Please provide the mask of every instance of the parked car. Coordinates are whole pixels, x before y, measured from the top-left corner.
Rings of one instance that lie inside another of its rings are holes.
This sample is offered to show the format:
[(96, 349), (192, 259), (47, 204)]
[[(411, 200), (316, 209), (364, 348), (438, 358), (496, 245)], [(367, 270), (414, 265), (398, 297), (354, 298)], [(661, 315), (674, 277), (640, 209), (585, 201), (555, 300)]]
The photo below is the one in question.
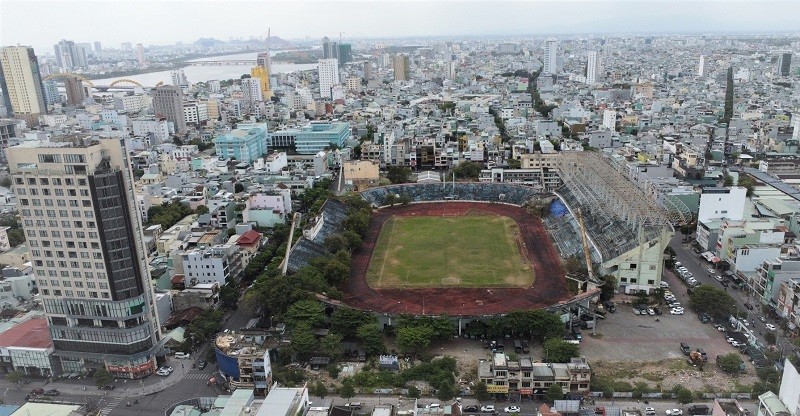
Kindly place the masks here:
[(684, 310), (682, 308), (680, 309), (672, 309), (670, 312), (670, 314), (675, 315), (682, 315), (684, 314)]
[(645, 410), (645, 415), (648, 416), (654, 416), (656, 413), (654, 408), (652, 407), (646, 407)]
[(481, 412), (494, 412), (495, 410), (495, 406), (493, 405), (484, 405), (482, 406), (481, 407)]
[(465, 406), (463, 409), (464, 412), (477, 412), (480, 410), (479, 406), (475, 405), (467, 405), (469, 406)]
[(775, 331), (777, 329), (775, 325), (768, 323), (767, 322), (766, 327), (769, 331)]
[(678, 409), (670, 409), (666, 410), (666, 415), (669, 416), (682, 416), (683, 413), (682, 410)]
[(202, 370), (203, 369), (204, 369), (207, 364), (207, 361), (205, 360), (200, 360), (198, 364), (198, 369)]
[(690, 346), (688, 344), (681, 342), (680, 344), (680, 348), (682, 352), (685, 356), (688, 356), (690, 354), (691, 350)]
[(362, 407), (362, 403), (358, 402), (351, 402), (349, 403), (348, 403), (344, 406), (354, 409), (361, 409)]
[(188, 353), (180, 352), (176, 352), (174, 357), (177, 359), (186, 359), (190, 358), (190, 354)]
[(43, 388), (35, 388), (30, 391), (31, 396), (32, 395), (37, 395), (45, 393)]
[(52, 389), (44, 392), (43, 395), (52, 397), (60, 395), (60, 393), (58, 390)]
[(724, 277), (723, 277), (719, 275), (715, 275), (715, 279), (720, 282), (723, 282), (724, 281)]
[(516, 406), (509, 406), (504, 409), (505, 414), (506, 413), (520, 413), (521, 410), (520, 407)]

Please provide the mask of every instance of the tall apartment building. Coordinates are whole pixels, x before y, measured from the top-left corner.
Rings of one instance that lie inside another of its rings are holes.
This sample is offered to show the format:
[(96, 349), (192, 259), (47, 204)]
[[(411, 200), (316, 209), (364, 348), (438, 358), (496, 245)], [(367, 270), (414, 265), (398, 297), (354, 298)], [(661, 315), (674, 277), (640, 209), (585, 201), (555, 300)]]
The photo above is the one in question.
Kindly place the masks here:
[(394, 57), (393, 70), (394, 68), (394, 81), (408, 81), (410, 78), (410, 70), (409, 59), (408, 55), (403, 54), (399, 54)]
[(147, 62), (145, 58), (144, 51), (144, 46), (140, 43), (136, 45), (137, 51), (137, 58), (139, 66), (145, 66)]
[(320, 91), (320, 96), (323, 98), (332, 99), (332, 89), (334, 86), (339, 84), (339, 76), (338, 59), (321, 59), (318, 64), (318, 72)]
[(83, 68), (88, 66), (86, 54), (86, 50), (83, 48), (76, 45), (73, 41), (61, 40), (58, 44), (54, 45), (54, 50), (58, 66), (65, 69), (70, 70), (74, 68)]
[(587, 55), (586, 81), (586, 84), (591, 85), (596, 83), (600, 66), (599, 57), (598, 52), (594, 51), (589, 51)]
[(69, 76), (64, 79), (64, 84), (66, 92), (67, 98), (67, 104), (73, 106), (80, 105), (87, 96), (87, 93), (80, 78), (73, 76)]
[(156, 368), (156, 355), (163, 341), (157, 317), (140, 221), (136, 206), (131, 169), (123, 142), (116, 139), (89, 140), (77, 138), (75, 143), (26, 142), (7, 150), (19, 211), (55, 349), (54, 355), (64, 373), (103, 367), (117, 377), (138, 378), (152, 374)]
[(558, 40), (551, 38), (545, 41), (544, 46), (543, 65), (543, 69), (542, 73), (545, 74), (554, 75), (558, 73), (557, 63), (558, 53)]
[(0, 88), (2, 88), (4, 106), (16, 118), (24, 119), (30, 127), (38, 125), (38, 116), (47, 113), (47, 107), (45, 103), (45, 94), (37, 58), (32, 48), (23, 46), (11, 46), (0, 49)]
[(792, 53), (790, 52), (781, 52), (778, 56), (776, 71), (777, 75), (782, 77), (789, 76), (790, 72), (791, 65)]
[(706, 76), (705, 56), (701, 55), (699, 59), (698, 70), (698, 77), (702, 77)]
[(162, 117), (173, 123), (178, 134), (182, 134), (187, 131), (187, 127), (183, 110), (183, 94), (181, 88), (176, 85), (168, 85), (155, 88), (153, 92), (153, 107), (156, 117)]

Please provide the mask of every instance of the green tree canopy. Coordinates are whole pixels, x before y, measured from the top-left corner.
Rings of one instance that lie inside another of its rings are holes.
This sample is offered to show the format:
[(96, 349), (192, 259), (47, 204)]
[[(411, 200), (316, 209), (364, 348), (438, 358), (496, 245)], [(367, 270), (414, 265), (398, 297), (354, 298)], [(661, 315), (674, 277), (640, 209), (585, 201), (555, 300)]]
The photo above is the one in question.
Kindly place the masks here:
[(723, 372), (730, 374), (736, 374), (740, 373), (740, 365), (742, 361), (739, 354), (734, 352), (724, 355), (717, 357), (717, 364)]
[(734, 300), (727, 292), (707, 284), (702, 284), (694, 289), (693, 293), (690, 296), (690, 306), (698, 312), (704, 312), (719, 320), (726, 320), (731, 315), (735, 314), (736, 308)]
[(334, 310), (331, 316), (330, 325), (331, 331), (341, 334), (345, 338), (355, 338), (362, 325), (374, 323), (377, 330), (377, 319), (372, 315), (366, 312), (344, 306)]
[(104, 368), (100, 368), (95, 371), (93, 375), (93, 380), (94, 378), (95, 383), (98, 387), (102, 387), (111, 384), (115, 377)]
[(411, 182), (412, 172), (410, 168), (402, 166), (388, 166), (387, 169), (387, 177), (392, 184), (400, 184), (407, 183)]
[(24, 376), (24, 375), (21, 371), (17, 370), (12, 370), (5, 375), (6, 380), (7, 380), (12, 383), (18, 383)]
[(339, 391), (340, 396), (345, 399), (349, 399), (355, 396), (355, 391), (352, 383), (347, 380), (345, 380), (345, 381), (340, 388)]
[(572, 357), (579, 357), (579, 346), (575, 344), (570, 343), (558, 338), (552, 338), (544, 341), (544, 351), (545, 357), (548, 362), (561, 363), (568, 363)]
[(426, 326), (421, 326), (413, 327), (412, 326), (399, 328), (396, 332), (396, 345), (400, 351), (406, 354), (415, 355), (428, 348), (434, 336), (432, 329)]
[(548, 388), (546, 392), (546, 397), (548, 401), (552, 403), (556, 400), (562, 400), (564, 396), (563, 390), (561, 386), (557, 383), (552, 383)]
[(682, 404), (686, 404), (692, 402), (693, 398), (693, 395), (691, 391), (685, 387), (681, 386), (682, 385), (678, 385), (673, 388), (672, 392), (675, 396), (677, 401)]
[(476, 162), (469, 161), (465, 161), (456, 166), (451, 172), (455, 174), (456, 178), (463, 179), (478, 180), (480, 173), (482, 169), (482, 165)]
[(386, 350), (383, 341), (382, 336), (380, 331), (375, 323), (365, 323), (358, 327), (357, 332), (357, 336), (367, 356), (375, 356), (381, 354)]
[(310, 326), (306, 324), (302, 324), (294, 328), (292, 332), (291, 345), (294, 352), (301, 355), (308, 355), (315, 351), (317, 347), (317, 342)]
[(480, 402), (484, 402), (489, 400), (490, 396), (486, 385), (483, 381), (479, 381), (481, 382), (476, 383), (473, 389), (474, 394), (476, 399)]
[(342, 345), (342, 336), (338, 334), (334, 333), (329, 333), (321, 339), (319, 345), (319, 349), (335, 361), (341, 358), (343, 352)]
[(315, 300), (301, 300), (291, 305), (286, 312), (286, 320), (289, 325), (293, 327), (304, 324), (310, 327), (316, 326), (322, 322), (324, 318), (324, 309), (321, 303)]

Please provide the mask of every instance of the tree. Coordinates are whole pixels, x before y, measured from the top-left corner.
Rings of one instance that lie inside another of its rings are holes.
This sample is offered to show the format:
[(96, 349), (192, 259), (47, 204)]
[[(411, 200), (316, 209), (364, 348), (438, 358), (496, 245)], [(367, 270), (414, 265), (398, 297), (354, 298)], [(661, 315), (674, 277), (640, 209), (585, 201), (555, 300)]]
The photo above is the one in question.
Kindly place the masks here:
[(556, 363), (568, 363), (571, 358), (579, 356), (579, 346), (565, 341), (563, 339), (551, 338), (544, 342), (544, 351), (547, 362)]
[(328, 389), (325, 385), (321, 380), (317, 380), (312, 386), (309, 392), (312, 396), (323, 398), (328, 394)]
[(739, 186), (745, 187), (747, 190), (746, 196), (750, 197), (753, 193), (755, 185), (754, 180), (749, 176), (743, 174), (739, 176), (737, 184)]
[(688, 389), (680, 385), (676, 385), (672, 390), (672, 392), (678, 402), (682, 404), (686, 404), (692, 402), (693, 398), (692, 392)]
[(322, 322), (324, 318), (324, 309), (321, 303), (315, 300), (301, 300), (291, 305), (286, 312), (286, 320), (289, 325), (293, 327), (304, 324), (312, 327)]
[(237, 304), (239, 297), (239, 291), (228, 283), (221, 288), (219, 296), (220, 306), (226, 309), (233, 310), (237, 309)]
[(390, 192), (385, 195), (383, 202), (383, 205), (387, 205), (392, 206), (396, 203), (397, 203), (398, 199), (397, 195), (392, 192)]
[(562, 387), (557, 383), (552, 383), (548, 388), (546, 392), (546, 397), (549, 402), (554, 402), (555, 400), (559, 400), (563, 399), (564, 395)]
[(361, 344), (367, 356), (374, 356), (383, 353), (385, 349), (381, 333), (376, 324), (372, 323), (365, 323), (358, 327), (357, 332), (357, 337), (361, 340)]
[(402, 166), (388, 166), (387, 169), (387, 177), (392, 184), (398, 184), (407, 183), (411, 181), (412, 172), (410, 168)]
[(717, 358), (717, 364), (723, 372), (730, 374), (736, 374), (740, 373), (740, 369), (741, 359), (738, 353), (730, 353), (725, 355), (719, 356)]
[(334, 333), (329, 333), (322, 338), (319, 344), (320, 350), (330, 357), (334, 361), (338, 360), (342, 354), (342, 336), (338, 334)]
[(470, 161), (465, 161), (456, 166), (452, 171), (458, 179), (466, 179), (477, 180), (483, 167), (479, 163)]
[(764, 336), (764, 340), (766, 341), (768, 345), (776, 345), (777, 338), (775, 334), (772, 332), (767, 332)]
[(413, 398), (418, 398), (422, 395), (420, 391), (416, 386), (412, 385), (408, 387), (408, 397)]
[(93, 380), (94, 378), (95, 383), (98, 387), (102, 387), (111, 384), (115, 377), (104, 368), (100, 368), (95, 371), (93, 375)]
[(723, 183), (723, 186), (728, 187), (732, 186), (733, 184), (733, 177), (729, 175), (725, 175)]
[(456, 390), (453, 381), (442, 381), (436, 390), (436, 396), (439, 400), (443, 402), (447, 401), (451, 399), (456, 395)]
[(20, 381), (24, 376), (24, 375), (21, 371), (15, 370), (13, 370), (6, 374), (5, 378), (10, 382), (15, 383), (15, 384), (20, 382)]
[(365, 312), (344, 306), (334, 310), (331, 316), (330, 323), (330, 330), (341, 335), (345, 338), (355, 338), (361, 330), (362, 325), (375, 323), (375, 327), (377, 330), (377, 321), (375, 317)]
[(396, 332), (396, 345), (404, 354), (415, 355), (429, 346), (433, 337), (433, 332), (429, 327), (423, 326), (417, 327), (405, 327), (399, 328)]
[(201, 205), (197, 207), (194, 212), (199, 215), (206, 214), (209, 212), (209, 208), (208, 207), (204, 205)]
[(0, 179), (0, 186), (7, 188), (10, 188), (12, 185), (12, 181), (10, 176), (7, 175)]
[(617, 280), (612, 274), (607, 274), (600, 276), (600, 280), (603, 282), (600, 287), (601, 289), (601, 293), (600, 297), (601, 301), (606, 301), (612, 299), (617, 290)]
[(725, 320), (731, 315), (735, 314), (736, 310), (736, 306), (734, 300), (727, 292), (707, 284), (702, 284), (694, 289), (693, 293), (690, 296), (690, 306), (698, 312), (704, 312), (719, 320)]
[(490, 396), (485, 382), (481, 381), (476, 383), (473, 390), (476, 399), (480, 402), (484, 402), (489, 400)]
[(292, 333), (291, 344), (293, 351), (301, 355), (307, 355), (315, 351), (317, 344), (315, 337), (311, 329), (308, 325), (300, 325), (294, 329)]
[(245, 191), (245, 187), (241, 182), (237, 182), (234, 186), (234, 189), (235, 193), (240, 193)]
[(336, 259), (330, 259), (323, 268), (322, 273), (327, 283), (332, 286), (338, 286), (345, 282), (348, 277), (350, 272), (350, 268), (349, 264), (345, 264)]
[(339, 390), (339, 393), (341, 397), (345, 399), (349, 399), (355, 396), (355, 391), (351, 381), (348, 378), (342, 385)]

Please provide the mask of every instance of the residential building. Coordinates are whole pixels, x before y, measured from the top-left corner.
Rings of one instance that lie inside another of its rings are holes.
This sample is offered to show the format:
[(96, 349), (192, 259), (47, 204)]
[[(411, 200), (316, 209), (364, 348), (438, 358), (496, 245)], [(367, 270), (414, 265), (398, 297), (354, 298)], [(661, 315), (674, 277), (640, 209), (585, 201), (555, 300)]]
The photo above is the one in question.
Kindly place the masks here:
[(713, 250), (716, 244), (718, 237), (718, 231), (723, 219), (738, 221), (743, 219), (746, 200), (746, 189), (742, 187), (731, 187), (727, 188), (711, 187), (705, 187), (702, 191), (698, 213), (696, 236), (696, 240), (701, 247), (705, 250)]
[(139, 137), (148, 137), (150, 146), (155, 146), (169, 142), (170, 134), (174, 132), (173, 124), (165, 119), (143, 118), (131, 120), (133, 135)]
[(147, 65), (147, 62), (145, 58), (144, 51), (144, 46), (140, 43), (136, 45), (137, 53), (137, 58), (139, 66), (143, 67)]
[(542, 60), (543, 62), (543, 68), (542, 73), (546, 75), (556, 75), (558, 72), (558, 42), (555, 38), (550, 38), (545, 41), (544, 46), (544, 52)]
[(38, 60), (32, 48), (23, 46), (12, 46), (0, 48), (0, 86), (3, 96), (3, 103), (6, 109), (16, 118), (24, 119), (29, 127), (38, 126), (38, 116), (47, 113), (47, 107), (45, 103), (45, 93), (40, 74)]
[(699, 58), (698, 69), (698, 74), (697, 72), (698, 77), (705, 77), (706, 75), (705, 55), (701, 55)]
[(172, 296), (172, 310), (178, 312), (195, 307), (205, 310), (210, 310), (217, 309), (219, 305), (219, 296), (220, 286), (218, 282), (212, 283), (201, 283), (190, 287), (186, 287), (182, 290), (174, 292)]
[(318, 73), (320, 92), (320, 96), (323, 98), (332, 99), (332, 90), (334, 86), (339, 84), (339, 72), (338, 61), (335, 59), (323, 59), (318, 61)]
[(503, 394), (510, 398), (518, 399), (524, 397), (535, 399), (542, 399), (551, 385), (556, 384), (560, 386), (564, 393), (571, 393), (584, 394), (588, 392), (591, 379), (591, 368), (584, 358), (572, 358), (570, 363), (551, 363), (535, 362), (529, 357), (524, 356), (515, 361), (510, 360), (504, 353), (495, 353), (491, 360), (479, 360), (478, 365), (478, 378), (487, 385), (487, 389), (490, 394)]
[(279, 195), (254, 194), (249, 196), (245, 203), (245, 208), (242, 213), (244, 223), (254, 223), (261, 227), (272, 227), (278, 224), (285, 224), (291, 211), (291, 199), (284, 195)]
[(394, 57), (393, 69), (395, 81), (406, 81), (410, 80), (410, 63), (408, 55), (404, 54), (399, 54)]
[(338, 55), (337, 57), (339, 61), (339, 65), (342, 66), (353, 61), (352, 50), (352, 45), (350, 44), (341, 43), (338, 47)]
[(183, 104), (183, 114), (185, 122), (193, 124), (203, 123), (209, 119), (208, 108), (205, 102), (191, 101)]
[(790, 75), (791, 71), (791, 67), (792, 53), (790, 52), (781, 52), (778, 56), (777, 64), (776, 69), (776, 74), (781, 77), (785, 77)]
[(76, 106), (82, 104), (84, 99), (86, 99), (89, 94), (87, 92), (84, 87), (81, 79), (75, 76), (69, 76), (64, 78), (64, 84), (66, 92), (67, 100), (67, 105)]
[(226, 331), (218, 335), (214, 343), (216, 359), (220, 374), (226, 377), (228, 383), (232, 389), (246, 389), (253, 390), (257, 396), (265, 396), (269, 392), (272, 381), (272, 371), (270, 357), (266, 342), (269, 338), (265, 332), (252, 330), (243, 330), (239, 331)]
[(6, 372), (13, 370), (19, 371), (28, 376), (43, 377), (51, 377), (56, 375), (50, 357), (54, 350), (54, 346), (48, 328), (48, 320), (42, 316), (36, 316), (28, 319), (15, 325), (0, 333), (0, 361)]
[(787, 408), (792, 416), (800, 415), (800, 374), (792, 361), (787, 358), (783, 363), (783, 372), (780, 385), (778, 397)]
[(61, 40), (58, 44), (54, 45), (54, 49), (57, 65), (62, 68), (69, 71), (75, 68), (84, 68), (88, 66), (87, 64), (86, 51), (82, 48), (78, 47), (73, 41)]
[(345, 141), (351, 137), (350, 123), (344, 122), (312, 121), (298, 130), (295, 136), (295, 146), (298, 153), (303, 154), (315, 154), (328, 148), (335, 147), (339, 149), (344, 148)]
[(768, 391), (758, 396), (758, 407), (756, 416), (788, 416), (792, 414), (785, 404), (781, 401), (780, 397), (771, 391)]
[(612, 131), (616, 131), (616, 118), (617, 114), (616, 111), (607, 109), (603, 111), (603, 115), (602, 128)]
[[(788, 296), (781, 297), (781, 291), (792, 286), (792, 279), (800, 277), (800, 258), (776, 258), (764, 260), (762, 265), (751, 275), (751, 279), (750, 286), (753, 290), (754, 294), (760, 300), (762, 304), (770, 306), (774, 308), (780, 313), (786, 305), (780, 305), (780, 300), (786, 301)], [(774, 247), (776, 248), (780, 251), (780, 247)], [(793, 296), (788, 297), (790, 300)]]
[(155, 356), (163, 342), (156, 313), (140, 222), (126, 150), (122, 141), (115, 139), (90, 140), (75, 138), (76, 142), (26, 142), (8, 149), (9, 164), (18, 198), (18, 206), (37, 279), (43, 307), (48, 319), (57, 359), (63, 372), (77, 372), (102, 365), (118, 378), (139, 378), (152, 374), (156, 368)]
[(185, 134), (187, 131), (187, 125), (184, 117), (183, 102), (183, 94), (180, 87), (176, 85), (166, 85), (157, 87), (153, 91), (153, 109), (157, 118), (164, 118), (173, 123), (178, 134)]
[(238, 123), (237, 128), (226, 134), (221, 135), (213, 139), (217, 156), (223, 159), (233, 159), (247, 163), (251, 163), (264, 155), (267, 151), (267, 139), (268, 135), (266, 123)]
[(587, 55), (586, 78), (586, 84), (591, 85), (596, 83), (599, 75), (600, 67), (600, 58), (597, 51), (589, 51)]
[[(271, 89), (270, 82), (270, 75), (269, 71), (267, 67), (259, 65), (255, 67), (251, 68), (251, 77), (257, 80), (260, 84), (260, 89), (262, 94), (261, 101), (270, 101), (274, 94)], [(261, 57), (262, 53), (258, 55)]]
[(336, 43), (332, 43), (328, 37), (327, 36), (323, 38), (322, 51), (323, 49), (323, 59), (334, 59), (336, 58), (335, 53), (333, 46)]
[(209, 283), (216, 283), (222, 286), (226, 284), (228, 279), (237, 277), (234, 263), (237, 259), (237, 246), (232, 244), (224, 244), (222, 245), (217, 245), (204, 249), (196, 249), (185, 253), (181, 255), (182, 259), (184, 280), (185, 287), (191, 287), (198, 284)]

